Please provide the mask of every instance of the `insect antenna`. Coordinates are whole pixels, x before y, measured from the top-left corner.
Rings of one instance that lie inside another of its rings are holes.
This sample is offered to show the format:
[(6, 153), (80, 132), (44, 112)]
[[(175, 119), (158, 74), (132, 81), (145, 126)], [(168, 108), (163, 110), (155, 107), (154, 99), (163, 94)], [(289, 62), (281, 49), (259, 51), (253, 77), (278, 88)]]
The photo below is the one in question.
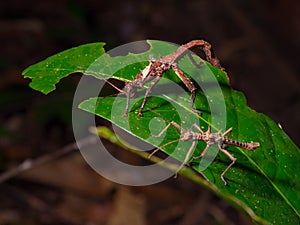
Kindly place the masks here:
[(126, 94), (126, 92), (118, 87), (114, 84), (108, 80), (103, 80), (110, 85), (112, 87), (118, 91), (123, 94)]
[(102, 98), (97, 100), (96, 108), (98, 108), (99, 104), (101, 104), (103, 100), (109, 97), (112, 97), (120, 95), (126, 95), (126, 92), (120, 88), (118, 87), (110, 81), (108, 80), (104, 80), (104, 81), (116, 90), (120, 92), (118, 93), (116, 93), (105, 96), (101, 96)]

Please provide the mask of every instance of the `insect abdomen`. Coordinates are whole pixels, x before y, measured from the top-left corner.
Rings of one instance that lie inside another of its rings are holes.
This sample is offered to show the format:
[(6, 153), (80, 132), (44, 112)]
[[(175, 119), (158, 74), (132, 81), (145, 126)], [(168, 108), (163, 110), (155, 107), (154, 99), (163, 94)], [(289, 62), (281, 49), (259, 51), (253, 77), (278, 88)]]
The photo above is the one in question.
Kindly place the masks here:
[(260, 146), (261, 145), (257, 142), (252, 142), (248, 143), (242, 142), (239, 141), (226, 138), (224, 140), (224, 144), (232, 145), (235, 146), (243, 148), (248, 150), (252, 150)]

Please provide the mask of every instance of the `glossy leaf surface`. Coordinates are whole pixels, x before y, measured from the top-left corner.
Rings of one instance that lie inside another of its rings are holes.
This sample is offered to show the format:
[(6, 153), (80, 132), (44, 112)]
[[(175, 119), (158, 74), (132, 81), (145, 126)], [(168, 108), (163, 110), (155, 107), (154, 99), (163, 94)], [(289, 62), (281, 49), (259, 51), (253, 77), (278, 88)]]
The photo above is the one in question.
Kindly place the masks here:
[[(173, 72), (166, 72), (163, 79), (159, 82), (148, 101), (141, 117), (137, 115), (143, 96), (143, 89), (139, 90), (137, 97), (132, 99), (128, 118), (123, 118), (126, 102), (125, 96), (112, 97), (95, 97), (87, 100), (80, 104), (80, 108), (106, 119), (135, 136), (157, 147), (163, 146), (162, 150), (182, 162), (191, 145), (191, 141), (184, 142), (180, 141), (167, 145), (170, 141), (180, 139), (180, 132), (171, 126), (161, 138), (155, 138), (150, 134), (157, 134), (171, 121), (175, 121), (187, 130), (195, 123), (199, 124), (203, 130), (212, 127), (212, 132), (224, 131), (230, 127), (234, 128), (230, 138), (246, 142), (255, 141), (259, 142), (261, 146), (253, 151), (248, 151), (240, 148), (229, 146), (225, 148), (236, 157), (237, 161), (224, 177), (229, 185), (225, 186), (219, 176), (229, 164), (230, 160), (213, 146), (208, 153), (215, 160), (210, 160), (210, 157), (190, 163), (191, 167), (201, 173), (208, 180), (202, 180), (203, 184), (208, 182), (211, 190), (228, 200), (248, 213), (254, 221), (260, 224), (265, 220), (272, 224), (300, 224), (300, 167), (299, 163), (300, 157), (299, 149), (290, 139), (279, 126), (266, 116), (254, 111), (247, 106), (244, 94), (231, 89), (226, 73), (213, 67), (194, 55), (186, 56), (179, 60), (179, 67), (195, 82), (198, 90), (195, 107), (203, 112), (202, 118), (195, 114), (189, 109), (190, 95)], [(169, 54), (175, 51), (177, 47), (170, 44), (163, 44), (158, 41), (148, 41), (149, 47), (146, 51), (138, 54), (131, 53), (126, 55), (112, 56), (101, 51), (92, 51), (94, 45), (95, 50), (104, 44), (92, 44), (88, 46), (89, 51), (94, 53), (84, 55), (84, 63), (77, 61), (67, 63), (59, 62), (54, 56), (25, 70), (24, 75), (33, 79), (32, 87), (45, 93), (53, 90), (55, 84), (63, 77), (75, 72), (83, 72), (98, 79), (114, 78), (123, 81), (129, 81), (146, 66), (150, 55), (154, 55), (155, 58)], [(199, 142), (193, 152), (193, 156), (199, 155), (205, 147), (205, 143)], [(65, 72), (58, 75), (53, 79), (49, 79), (49, 74), (56, 74), (57, 69), (66, 68)], [(67, 61), (73, 58), (65, 51)], [(84, 46), (79, 46), (80, 51), (84, 50)], [(97, 52), (99, 58), (95, 57)], [(202, 167), (198, 166), (200, 161)]]

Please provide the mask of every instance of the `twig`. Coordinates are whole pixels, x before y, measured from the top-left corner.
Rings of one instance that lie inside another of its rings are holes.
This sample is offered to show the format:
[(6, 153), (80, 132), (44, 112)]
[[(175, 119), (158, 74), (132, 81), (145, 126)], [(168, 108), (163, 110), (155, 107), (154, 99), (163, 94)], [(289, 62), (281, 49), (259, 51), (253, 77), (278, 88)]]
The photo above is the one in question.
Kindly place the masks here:
[(33, 168), (44, 164), (48, 162), (63, 156), (72, 152), (73, 150), (79, 148), (77, 147), (85, 146), (94, 142), (96, 142), (95, 141), (97, 137), (93, 135), (91, 135), (78, 141), (67, 145), (59, 150), (55, 152), (47, 154), (35, 159), (27, 159), (19, 165), (18, 166), (6, 171), (1, 174), (0, 175), (0, 183), (2, 183), (18, 175), (23, 172)]

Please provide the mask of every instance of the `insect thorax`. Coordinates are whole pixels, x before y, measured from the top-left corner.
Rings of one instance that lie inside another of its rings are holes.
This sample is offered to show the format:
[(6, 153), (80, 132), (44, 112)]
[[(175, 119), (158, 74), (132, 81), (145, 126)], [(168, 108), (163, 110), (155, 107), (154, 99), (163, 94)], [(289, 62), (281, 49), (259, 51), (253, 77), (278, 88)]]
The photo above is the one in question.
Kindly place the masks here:
[(187, 141), (192, 140), (194, 141), (201, 140), (201, 137), (202, 135), (198, 133), (192, 132), (184, 132), (182, 135), (181, 140), (183, 141)]
[(221, 134), (220, 136), (220, 133), (208, 133), (206, 132), (204, 136), (205, 136), (204, 138), (208, 139), (203, 141), (205, 141), (209, 144), (211, 144), (222, 145), (224, 140), (224, 138)]

